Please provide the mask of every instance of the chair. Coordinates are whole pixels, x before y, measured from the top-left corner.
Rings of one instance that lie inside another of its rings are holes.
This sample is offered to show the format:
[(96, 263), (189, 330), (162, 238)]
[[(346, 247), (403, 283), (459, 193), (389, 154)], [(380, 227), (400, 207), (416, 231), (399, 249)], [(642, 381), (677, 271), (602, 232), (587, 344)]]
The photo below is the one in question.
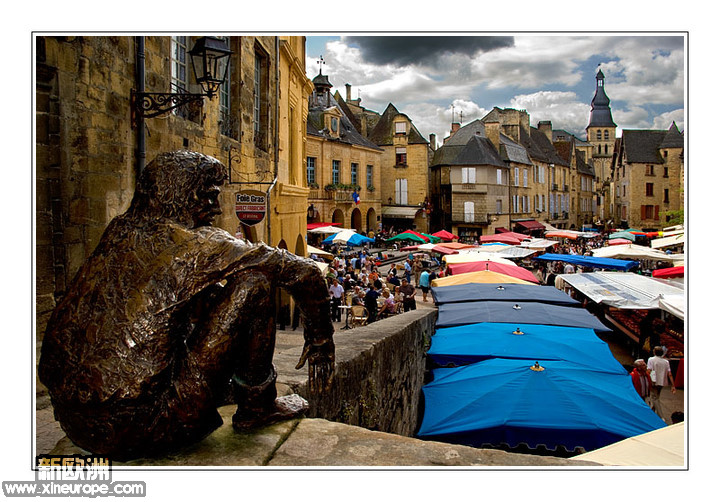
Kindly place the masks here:
[(361, 305), (353, 305), (350, 309), (350, 325), (353, 327), (366, 325), (369, 315), (368, 309)]

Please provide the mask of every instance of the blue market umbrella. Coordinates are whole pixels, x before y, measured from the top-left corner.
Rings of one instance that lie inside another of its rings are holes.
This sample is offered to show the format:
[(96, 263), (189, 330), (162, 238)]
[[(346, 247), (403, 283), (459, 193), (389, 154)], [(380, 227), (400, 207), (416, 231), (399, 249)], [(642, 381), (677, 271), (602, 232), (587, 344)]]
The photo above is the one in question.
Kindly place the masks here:
[(609, 258), (602, 258), (593, 256), (558, 254), (547, 253), (533, 258), (534, 260), (549, 261), (558, 261), (575, 264), (584, 267), (597, 268), (627, 271), (640, 264), (636, 261), (624, 260)]
[(480, 301), (458, 303), (447, 303), (438, 306), (438, 318), (436, 322), (436, 328), (448, 327), (486, 322), (494, 322), (536, 324), (590, 328), (602, 332), (612, 331), (586, 310), (581, 308), (530, 302)]
[(541, 445), (553, 450), (561, 446), (571, 451), (580, 446), (588, 451), (634, 436), (664, 427), (665, 423), (652, 411), (636, 392), (628, 374), (623, 375), (565, 361), (538, 360), (541, 371), (531, 369), (536, 363), (524, 360), (492, 359), (457, 368), (440, 368), (433, 371), (434, 380), (423, 387), (425, 410), (418, 437), (480, 447), (484, 445), (496, 446), (505, 444), (514, 447), (524, 443), (534, 449)]
[(437, 365), (465, 365), (493, 358), (534, 360), (563, 360), (586, 365), (599, 370), (626, 375), (627, 371), (615, 358), (606, 343), (597, 336), (592, 329), (531, 324), (481, 323), (477, 324), (438, 329), (432, 338), (428, 355)]
[(436, 305), (451, 303), (486, 300), (495, 301), (525, 301), (546, 303), (571, 306), (581, 306), (581, 303), (563, 292), (553, 287), (538, 287), (534, 285), (516, 284), (492, 284), (471, 283), (465, 284), (432, 288), (431, 291)]
[(375, 239), (364, 236), (353, 231), (345, 230), (331, 235), (322, 241), (322, 244), (342, 244), (350, 246), (360, 246), (366, 243), (374, 242)]

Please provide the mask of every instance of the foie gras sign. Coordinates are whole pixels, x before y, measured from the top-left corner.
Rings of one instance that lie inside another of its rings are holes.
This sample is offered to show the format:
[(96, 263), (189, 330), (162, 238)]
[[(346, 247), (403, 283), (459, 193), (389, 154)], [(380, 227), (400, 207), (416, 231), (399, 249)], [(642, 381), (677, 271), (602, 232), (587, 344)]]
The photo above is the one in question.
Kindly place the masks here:
[(267, 197), (265, 193), (254, 190), (248, 190), (236, 193), (236, 204), (235, 208), (236, 214), (241, 223), (248, 225), (254, 225), (262, 221), (265, 216), (267, 208)]

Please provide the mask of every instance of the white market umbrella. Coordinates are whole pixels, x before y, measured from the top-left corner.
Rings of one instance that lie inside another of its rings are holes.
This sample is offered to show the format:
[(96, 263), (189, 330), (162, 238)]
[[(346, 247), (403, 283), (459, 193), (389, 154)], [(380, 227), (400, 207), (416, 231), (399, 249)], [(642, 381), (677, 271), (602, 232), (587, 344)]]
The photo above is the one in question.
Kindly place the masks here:
[(326, 257), (331, 259), (334, 257), (333, 254), (323, 250), (310, 245), (308, 245), (307, 248), (307, 252), (308, 256), (314, 254), (319, 257)]
[(337, 233), (344, 230), (352, 232), (356, 231), (353, 229), (347, 229), (334, 226), (326, 226), (320, 227), (314, 229), (308, 230), (308, 233), (319, 233), (332, 234)]
[(657, 250), (652, 249), (646, 246), (642, 246), (630, 243), (630, 244), (617, 245), (600, 248), (592, 250), (593, 256), (603, 258), (627, 259), (634, 260), (643, 260), (670, 261), (669, 255)]
[(673, 235), (668, 237), (656, 238), (650, 241), (651, 246), (653, 249), (673, 246), (681, 244), (685, 244), (685, 233)]
[(443, 258), (447, 264), (464, 263), (482, 261), (491, 261), (516, 266), (518, 266), (510, 260), (500, 257), (496, 253), (488, 252), (476, 252), (474, 253), (468, 253), (452, 255), (445, 255)]
[(578, 460), (592, 461), (608, 466), (683, 466), (685, 458), (685, 428), (684, 421), (676, 424), (665, 427), (620, 441), (604, 447), (573, 457)]

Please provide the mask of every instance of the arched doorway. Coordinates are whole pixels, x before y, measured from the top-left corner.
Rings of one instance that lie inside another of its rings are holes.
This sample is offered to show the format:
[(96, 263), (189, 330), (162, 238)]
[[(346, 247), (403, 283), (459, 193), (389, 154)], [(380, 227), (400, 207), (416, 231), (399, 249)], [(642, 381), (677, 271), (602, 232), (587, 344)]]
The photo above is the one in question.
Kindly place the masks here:
[(366, 226), (368, 233), (372, 231), (376, 233), (377, 231), (377, 214), (375, 210), (371, 206), (368, 210), (366, 217)]
[(345, 217), (343, 212), (341, 209), (337, 209), (333, 212), (332, 217), (332, 223), (339, 223), (340, 228), (345, 226)]
[(306, 254), (306, 250), (305, 241), (301, 235), (298, 235), (296, 240), (295, 253), (296, 255), (301, 256), (305, 256)]
[(362, 231), (362, 215), (360, 209), (354, 208), (351, 214), (351, 227), (358, 232), (358, 233)]
[(320, 214), (320, 213), (317, 209), (314, 204), (310, 204), (307, 211), (307, 222), (308, 224), (313, 223), (317, 223), (321, 221)]

